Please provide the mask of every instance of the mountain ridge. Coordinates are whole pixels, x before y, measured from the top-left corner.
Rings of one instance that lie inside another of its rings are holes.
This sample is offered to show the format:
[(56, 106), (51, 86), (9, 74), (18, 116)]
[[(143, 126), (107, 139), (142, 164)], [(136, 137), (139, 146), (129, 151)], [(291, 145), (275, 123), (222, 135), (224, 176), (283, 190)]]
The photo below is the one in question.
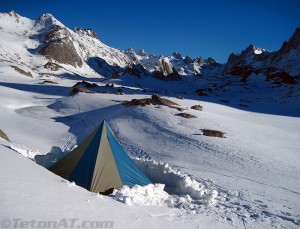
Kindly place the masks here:
[(44, 14), (35, 21), (19, 15), (14, 12), (8, 13), (0, 13), (0, 64), (4, 66), (10, 66), (35, 78), (40, 79), (51, 78), (53, 82), (62, 77), (74, 80), (81, 80), (90, 81), (94, 83), (105, 82), (105, 84), (118, 84), (128, 88), (123, 90), (123, 88), (116, 89), (98, 88), (93, 89), (107, 93), (143, 93), (152, 92), (157, 94), (203, 100), (223, 104), (241, 109), (255, 111), (288, 115), (299, 116), (298, 106), (296, 102), (300, 96), (300, 90), (299, 86), (300, 76), (299, 27), (290, 39), (283, 44), (282, 48), (277, 51), (273, 52), (251, 45), (240, 53), (230, 55), (226, 64), (220, 64), (212, 58), (205, 59), (200, 56), (194, 59), (189, 56), (183, 56), (177, 51), (168, 56), (149, 54), (144, 50), (135, 51), (131, 48), (124, 50), (113, 48), (101, 42), (98, 35), (91, 29), (84, 29), (77, 27), (70, 30), (50, 14)]
[[(297, 28), (294, 34), (288, 41), (284, 42), (281, 48), (277, 51), (271, 52), (264, 49), (258, 48), (251, 44), (244, 50), (237, 54), (231, 53), (228, 58), (228, 61), (224, 64), (220, 64), (212, 58), (205, 59), (200, 56), (194, 59), (189, 56), (183, 57), (180, 53), (176, 52), (168, 56), (157, 56), (153, 54), (147, 54), (144, 50), (136, 51), (131, 48), (127, 50), (121, 50), (110, 47), (104, 44), (99, 40), (99, 36), (91, 29), (84, 29), (76, 26), (73, 30), (66, 27), (51, 14), (47, 13), (40, 16), (36, 21), (23, 17), (13, 11), (8, 13), (1, 13), (2, 20), (10, 18), (18, 29), (20, 23), (27, 24), (28, 33), (32, 35), (27, 37), (30, 39), (38, 38), (40, 43), (39, 47), (35, 47), (37, 52), (48, 59), (50, 63), (54, 61), (58, 64), (66, 65), (65, 67), (82, 68), (87, 69), (95, 76), (114, 77), (122, 75), (128, 69), (135, 68), (134, 66), (140, 65), (144, 68), (135, 69), (139, 74), (144, 73), (160, 79), (170, 81), (183, 79), (182, 77), (194, 75), (199, 76), (206, 76), (227, 74), (241, 77), (242, 82), (246, 80), (250, 74), (261, 74), (265, 76), (267, 80), (272, 79), (279, 83), (296, 84), (300, 74), (300, 43), (299, 28)], [(8, 28), (0, 26), (4, 33)], [(23, 31), (23, 36), (26, 36), (25, 31)]]

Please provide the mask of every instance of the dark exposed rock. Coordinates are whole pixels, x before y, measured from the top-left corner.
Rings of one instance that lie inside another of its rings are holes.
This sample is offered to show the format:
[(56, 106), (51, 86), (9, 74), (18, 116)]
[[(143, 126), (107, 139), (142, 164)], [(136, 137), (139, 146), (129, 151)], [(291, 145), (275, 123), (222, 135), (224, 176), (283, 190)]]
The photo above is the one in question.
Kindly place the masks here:
[(197, 116), (191, 114), (185, 113), (179, 113), (175, 115), (179, 116), (189, 119), (193, 118), (197, 118)]
[(178, 96), (175, 98), (180, 99), (182, 99), (183, 101), (184, 97), (182, 96)]
[(300, 28), (296, 28), (295, 32), (289, 40), (289, 41), (283, 43), (282, 47), (272, 56), (272, 61), (280, 61), (280, 59), (289, 53), (293, 50), (295, 50), (298, 54), (299, 56), (300, 52)]
[(82, 92), (85, 93), (96, 93), (96, 92), (89, 90), (85, 88), (80, 88), (74, 87), (70, 92), (69, 94), (72, 95)]
[(56, 82), (48, 80), (45, 80), (41, 83), (44, 84), (46, 83), (51, 84), (59, 84)]
[(81, 35), (82, 36), (89, 36), (93, 38), (99, 39), (99, 37), (97, 33), (90, 28), (86, 29), (81, 28), (79, 27), (75, 27), (73, 31)]
[(87, 88), (97, 87), (100, 86), (95, 83), (90, 83), (84, 80), (80, 82), (78, 82), (74, 85), (72, 87), (74, 88), (81, 85)]
[(250, 45), (244, 50), (239, 54), (234, 54), (232, 53), (229, 57), (224, 69), (223, 73), (241, 77), (243, 82), (247, 81), (248, 76), (253, 73), (256, 74), (260, 74), (265, 76), (267, 80), (271, 80), (278, 84), (296, 84), (297, 82), (294, 77), (298, 77), (294, 75), (292, 66), (298, 63), (298, 59), (300, 59), (300, 28), (297, 28), (295, 32), (292, 37), (288, 41), (283, 43), (282, 47), (276, 52), (269, 52), (261, 49), (257, 49), (254, 45)]
[(211, 66), (216, 66), (214, 67), (219, 66), (221, 65), (217, 62), (217, 61), (210, 57), (207, 59), (208, 64)]
[(269, 80), (271, 79), (278, 83), (289, 84), (296, 84), (297, 82), (294, 78), (287, 73), (285, 72), (274, 72), (276, 73), (272, 73), (266, 76), (266, 79)]
[(163, 98), (158, 95), (154, 94), (151, 98), (137, 99), (132, 99), (131, 101), (127, 101), (122, 104), (126, 106), (127, 107), (131, 106), (135, 106), (142, 105), (140, 106), (153, 105), (161, 105), (171, 107), (173, 108), (175, 105), (179, 105), (167, 99)]
[(153, 76), (159, 79), (167, 81), (176, 81), (181, 79), (181, 77), (178, 72), (177, 72), (173, 66), (168, 60), (161, 57), (160, 57), (158, 62), (157, 65), (157, 69), (159, 70), (152, 72), (152, 74)]
[(215, 130), (205, 129), (201, 129), (201, 130), (203, 133), (203, 135), (208, 136), (215, 137), (224, 138), (224, 135), (225, 133), (221, 131)]
[(158, 71), (159, 71), (164, 75), (166, 76), (173, 73), (173, 65), (166, 59), (161, 57), (158, 62)]
[(200, 105), (193, 105), (195, 106), (191, 106), (191, 109), (202, 111), (203, 109), (204, 108)]
[(113, 83), (111, 84), (106, 84), (105, 87), (110, 87), (114, 88), (114, 84)]
[(65, 41), (66, 42), (58, 43), (50, 43), (43, 47), (40, 52), (41, 54), (50, 59), (52, 59), (60, 63), (67, 64), (71, 65), (75, 67), (77, 66), (81, 67), (82, 65), (82, 61), (78, 55), (73, 45), (69, 42)]
[(10, 141), (10, 140), (6, 134), (0, 129), (0, 138), (2, 138), (8, 141), (9, 143)]
[(131, 75), (136, 76), (139, 78), (140, 78), (142, 73), (147, 71), (146, 70), (141, 64), (133, 64), (135, 65), (128, 66), (125, 70), (122, 75), (126, 74), (126, 73)]
[(178, 52), (174, 51), (176, 52), (173, 52), (172, 56), (177, 59), (183, 59), (182, 55)]
[(156, 105), (162, 105), (171, 107), (179, 104), (176, 104), (178, 103), (173, 102), (170, 100), (163, 98), (160, 96), (156, 94), (153, 94), (151, 98), (153, 104)]
[(134, 106), (142, 106), (151, 105), (152, 103), (151, 104), (151, 99), (147, 98), (143, 98), (145, 99), (132, 99), (131, 101), (127, 101), (122, 104), (127, 107)]
[(241, 81), (244, 82), (246, 82), (249, 76), (253, 73), (253, 69), (247, 66), (237, 66), (233, 68), (229, 71), (229, 75), (230, 74), (234, 76), (238, 76), (242, 77)]
[(41, 54), (49, 59), (52, 59), (60, 63), (65, 64), (71, 65), (75, 67), (77, 66), (81, 67), (82, 65), (82, 61), (77, 52), (71, 40), (71, 35), (68, 30), (57, 25), (55, 25), (53, 29), (46, 35), (45, 44), (45, 45), (40, 51)]
[(44, 66), (44, 68), (48, 69), (52, 71), (56, 71), (60, 69), (61, 68), (63, 68), (61, 66), (55, 63), (51, 62), (47, 62)]
[(188, 64), (195, 62), (194, 61), (191, 57), (187, 55), (184, 60), (185, 63)]
[(231, 53), (228, 58), (227, 62), (225, 66), (224, 72), (226, 72), (226, 73), (230, 71), (237, 65), (238, 65), (238, 63), (239, 59), (237, 54)]
[(14, 17), (15, 21), (19, 23), (19, 16), (16, 12), (12, 10), (13, 11), (8, 12), (7, 14), (9, 14), (13, 19)]
[(13, 68), (18, 72), (23, 75), (25, 75), (31, 78), (33, 77), (31, 72), (27, 72), (20, 68), (16, 66), (11, 65), (12, 69)]
[(118, 66), (115, 66), (111, 65), (104, 60), (103, 58), (97, 56), (95, 57), (91, 57), (87, 60), (87, 64), (96, 72), (101, 75), (107, 77), (109, 77), (118, 78), (123, 72), (125, 70)]
[(176, 81), (181, 80), (181, 75), (180, 77), (179, 72), (178, 74), (174, 68), (174, 72), (168, 75), (165, 75), (158, 71), (156, 71), (152, 72), (152, 75), (156, 78), (161, 79), (159, 80), (170, 81)]
[(199, 65), (203, 65), (205, 62), (204, 58), (200, 56), (198, 56), (195, 60), (195, 62), (199, 64)]

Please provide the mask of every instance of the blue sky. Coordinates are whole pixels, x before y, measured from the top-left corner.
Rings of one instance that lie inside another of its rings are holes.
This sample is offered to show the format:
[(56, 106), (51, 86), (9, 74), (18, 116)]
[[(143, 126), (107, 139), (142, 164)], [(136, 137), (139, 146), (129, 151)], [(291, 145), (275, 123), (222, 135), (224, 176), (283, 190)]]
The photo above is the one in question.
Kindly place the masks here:
[(239, 52), (247, 47), (250, 43), (272, 51), (279, 49), (283, 41), (288, 40), (298, 26), (300, 28), (300, 0), (287, 0), (281, 1), (273, 0), (217, 0), (213, 1), (209, 0), (138, 0), (62, 0), (0, 0), (0, 12), (14, 10), (23, 16), (35, 19), (43, 13), (51, 13), (60, 21), (71, 29), (77, 26), (94, 29), (98, 34), (101, 41), (113, 47), (124, 49), (131, 47), (136, 50), (143, 49), (149, 53), (167, 55), (175, 51), (192, 57), (201, 56), (206, 58), (211, 57), (222, 63), (226, 61), (231, 52)]

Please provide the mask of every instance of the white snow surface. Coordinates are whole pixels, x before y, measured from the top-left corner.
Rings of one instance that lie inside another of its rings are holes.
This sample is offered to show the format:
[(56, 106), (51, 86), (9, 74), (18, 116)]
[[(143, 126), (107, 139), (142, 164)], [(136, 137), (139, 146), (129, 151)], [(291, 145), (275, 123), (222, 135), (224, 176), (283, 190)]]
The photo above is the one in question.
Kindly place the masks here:
[[(7, 142), (1, 139), (0, 149), (1, 191), (1, 206), (0, 215), (7, 218), (18, 217), (25, 219), (59, 219), (63, 217), (76, 217), (81, 220), (92, 219), (113, 220), (115, 227), (148, 228), (152, 227), (187, 228), (271, 228), (275, 227), (294, 228), (299, 227), (299, 180), (300, 118), (245, 111), (218, 104), (191, 99), (184, 100), (168, 97), (188, 112), (195, 115), (196, 119), (185, 119), (176, 115), (178, 110), (162, 106), (131, 107), (125, 108), (120, 101), (148, 97), (147, 93), (143, 95), (91, 94), (81, 93), (71, 96), (67, 95), (77, 80), (53, 77), (58, 84), (40, 84), (45, 79), (37, 77), (30, 78), (20, 74), (2, 62), (1, 69), (0, 112), (1, 128), (8, 136), (12, 142)], [(48, 167), (79, 144), (105, 118), (124, 148), (154, 183), (146, 187), (123, 187), (110, 197), (101, 197), (65, 181), (35, 163)], [(213, 129), (225, 131), (225, 138), (204, 137), (200, 129)], [(203, 111), (191, 110), (190, 106), (200, 104), (204, 107)]]

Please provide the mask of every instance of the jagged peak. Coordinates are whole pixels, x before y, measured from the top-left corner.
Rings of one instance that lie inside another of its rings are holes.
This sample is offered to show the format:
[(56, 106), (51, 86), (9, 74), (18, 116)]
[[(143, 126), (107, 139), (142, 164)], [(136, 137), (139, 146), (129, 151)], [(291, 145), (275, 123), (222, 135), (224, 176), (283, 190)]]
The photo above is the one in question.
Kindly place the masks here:
[[(0, 11), (0, 16), (4, 16), (8, 17), (6, 16), (13, 18), (13, 20), (17, 21), (18, 23), (20, 19), (24, 19), (24, 17), (23, 17), (17, 13), (13, 10), (12, 11), (1, 13)], [(30, 19), (25, 18), (25, 19), (30, 20)]]
[(142, 49), (138, 51), (137, 54), (141, 56), (143, 56), (147, 55), (147, 54), (144, 49)]
[(13, 17), (19, 18), (21, 16), (13, 10), (9, 12), (6, 13), (9, 15)]
[(211, 66), (216, 66), (220, 64), (216, 61), (216, 60), (211, 57), (210, 56), (207, 60), (208, 64), (213, 65)]
[(39, 16), (38, 20), (41, 21), (54, 21), (52, 22), (58, 21), (52, 14), (48, 13), (46, 13), (42, 14), (41, 16)]
[(252, 44), (250, 44), (242, 53), (244, 52), (258, 55), (263, 54), (261, 53), (266, 52), (266, 50), (258, 47)]
[(287, 54), (293, 50), (297, 50), (298, 53), (300, 53), (300, 28), (298, 27), (297, 27), (294, 33), (289, 39), (288, 41), (284, 41), (281, 48), (277, 51), (275, 57), (274, 55), (274, 59), (279, 59), (283, 56)]
[(218, 63), (216, 60), (211, 57), (208, 57), (207, 61), (208, 60), (210, 62)]
[(174, 51), (172, 55), (174, 57), (177, 59), (183, 59), (182, 54), (176, 51)]
[(53, 26), (57, 26), (64, 27), (64, 25), (59, 21), (51, 14), (49, 13), (45, 13), (40, 16), (36, 22), (36, 26), (39, 27), (44, 27), (46, 29), (52, 28)]
[(194, 60), (188, 55), (184, 58), (184, 62), (188, 64), (194, 62)]
[(130, 47), (125, 51), (131, 53), (133, 53), (131, 54), (135, 53), (134, 49)]
[(73, 31), (82, 36), (88, 36), (94, 38), (99, 39), (98, 35), (95, 31), (90, 28), (86, 28), (76, 27), (73, 29)]

